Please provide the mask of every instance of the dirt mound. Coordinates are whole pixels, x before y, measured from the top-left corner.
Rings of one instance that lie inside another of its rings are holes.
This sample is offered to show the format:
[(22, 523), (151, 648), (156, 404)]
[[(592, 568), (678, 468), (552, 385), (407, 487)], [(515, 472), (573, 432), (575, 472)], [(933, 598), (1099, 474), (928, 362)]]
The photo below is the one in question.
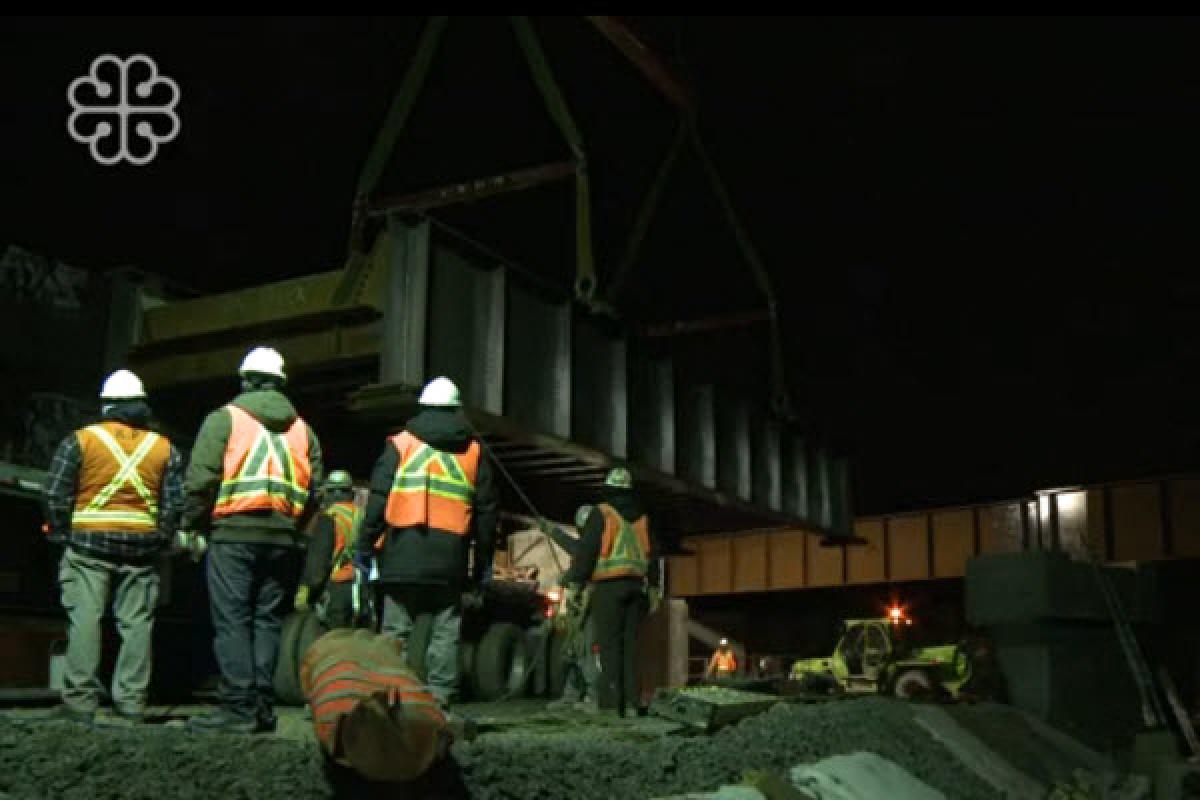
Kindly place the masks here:
[(333, 796), (314, 745), (272, 737), (193, 735), (184, 730), (158, 725), (132, 729), (108, 729), (89, 731), (71, 723), (5, 716), (0, 719), (0, 798), (52, 798), (56, 800), (199, 800), (218, 797), (228, 800), (262, 800), (273, 797), (286, 797), (290, 800), (314, 800)]
[(782, 773), (795, 764), (862, 750), (878, 753), (949, 796), (965, 800), (998, 798), (997, 794), (951, 756), (947, 750), (915, 725), (907, 705), (875, 697), (857, 700), (809, 706), (785, 704), (710, 736), (684, 737), (639, 736), (634, 728), (624, 732), (578, 726), (535, 738), (517, 728), (510, 733), (483, 737), (475, 743), (455, 745), (454, 754), (472, 798), (578, 798), (654, 797), (705, 789), (738, 781), (746, 769), (765, 769)]

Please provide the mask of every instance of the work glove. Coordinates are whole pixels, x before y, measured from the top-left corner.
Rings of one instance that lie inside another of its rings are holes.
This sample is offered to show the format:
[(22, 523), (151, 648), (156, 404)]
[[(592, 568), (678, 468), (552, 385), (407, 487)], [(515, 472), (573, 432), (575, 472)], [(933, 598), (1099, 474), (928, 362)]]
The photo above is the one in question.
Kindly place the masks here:
[(551, 535), (554, 530), (554, 523), (543, 517), (537, 517), (537, 526), (545, 535)]
[(55, 545), (65, 545), (68, 541), (68, 537), (66, 532), (52, 527), (47, 521), (42, 526), (42, 531), (46, 536), (48, 542)]
[(309, 596), (310, 590), (308, 585), (302, 584), (297, 589), (294, 599), (294, 607), (297, 612), (305, 612), (309, 610)]
[(581, 614), (584, 605), (583, 598), (583, 589), (578, 585), (570, 585), (565, 588), (565, 606), (569, 614)]
[(661, 605), (663, 597), (662, 590), (656, 587), (653, 587), (648, 590), (647, 595), (649, 606), (649, 614), (654, 614), (657, 612)]
[(179, 531), (176, 535), (172, 550), (172, 554), (181, 553), (187, 553), (195, 564), (200, 562), (208, 548), (207, 539), (202, 534), (192, 531)]

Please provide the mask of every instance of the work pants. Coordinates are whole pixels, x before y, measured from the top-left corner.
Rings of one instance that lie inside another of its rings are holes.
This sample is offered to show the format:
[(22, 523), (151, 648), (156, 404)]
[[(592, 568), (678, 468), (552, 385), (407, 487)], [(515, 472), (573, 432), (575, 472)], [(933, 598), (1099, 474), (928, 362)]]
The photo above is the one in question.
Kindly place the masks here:
[(617, 578), (593, 583), (590, 610), (594, 623), (595, 640), (599, 646), (601, 667), (597, 685), (599, 706), (603, 709), (616, 709), (623, 715), (626, 709), (636, 710), (640, 703), (640, 664), (639, 627), (649, 608), (643, 580), (639, 578)]
[(453, 587), (409, 584), (389, 584), (384, 586), (382, 633), (403, 642), (410, 664), (419, 663), (422, 656), (418, 653), (408, 653), (410, 646), (421, 646), (411, 640), (417, 617), (428, 614), (431, 619), (430, 635), (424, 655), (425, 677), (429, 690), (444, 708), (457, 696), (458, 682), (458, 650), (460, 641), (462, 613), (460, 591)]
[(65, 705), (82, 712), (95, 712), (102, 689), (98, 675), (101, 653), (102, 634), (101, 621), (111, 596), (113, 612), (122, 642), (113, 674), (112, 697), (115, 708), (122, 712), (139, 713), (144, 711), (152, 669), (152, 637), (155, 609), (158, 599), (160, 575), (156, 562), (125, 562), (81, 554), (68, 547), (63, 554), (59, 568), (61, 599), (68, 621), (68, 644), (66, 653), (62, 698)]

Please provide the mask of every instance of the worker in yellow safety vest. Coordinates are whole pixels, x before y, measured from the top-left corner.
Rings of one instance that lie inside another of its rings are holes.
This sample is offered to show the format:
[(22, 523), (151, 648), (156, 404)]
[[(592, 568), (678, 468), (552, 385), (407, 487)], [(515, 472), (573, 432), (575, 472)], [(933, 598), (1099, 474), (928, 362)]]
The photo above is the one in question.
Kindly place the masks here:
[(275, 730), (273, 679), (286, 603), (297, 572), (302, 532), (318, 505), (310, 488), (321, 485), (322, 455), (317, 437), (283, 393), (286, 379), (283, 356), (270, 347), (255, 347), (243, 358), (239, 371), (243, 391), (228, 404), (210, 413), (197, 433), (185, 482), (185, 504), (182, 525), (189, 537), (209, 539), (207, 573), (217, 663), (221, 674), (219, 711), (190, 719), (189, 727), (198, 732), (264, 732)]
[(736, 656), (727, 638), (722, 638), (717, 649), (713, 653), (706, 670), (705, 677), (710, 678), (715, 677), (718, 681), (733, 678), (736, 674), (738, 665)]
[(61, 714), (71, 720), (88, 723), (94, 720), (100, 688), (98, 671), (101, 655), (101, 621), (110, 600), (122, 641), (115, 667), (112, 687), (113, 721), (142, 722), (151, 674), (151, 639), (160, 581), (159, 562), (172, 541), (182, 506), (182, 457), (166, 438), (151, 429), (151, 414), (141, 380), (129, 370), (118, 370), (109, 376), (101, 389), (102, 419), (67, 436), (55, 452), (46, 485), (47, 527), (51, 542), (65, 545), (58, 572), (62, 602), (67, 613), (68, 635)]
[(590, 604), (594, 641), (598, 645), (601, 665), (597, 689), (598, 710), (613, 710), (623, 717), (627, 709), (636, 711), (641, 708), (639, 634), (640, 623), (647, 613), (655, 611), (661, 601), (660, 580), (655, 543), (646, 514), (633, 490), (632, 476), (626, 468), (611, 469), (605, 479), (603, 497), (583, 522), (578, 549), (563, 580), (568, 592), (568, 601), (573, 602), (585, 585), (590, 585)]
[(344, 470), (333, 470), (323, 486), (323, 509), (311, 526), (306, 560), (294, 601), (295, 610), (306, 611), (313, 605), (328, 628), (355, 627), (368, 605), (365, 582), (356, 579), (352, 548), (357, 535), (361, 516), (355, 504), (352, 476)]
[[(383, 590), (382, 631), (409, 646), (416, 617), (427, 613), (433, 626), (425, 653), (409, 650), (410, 663), (424, 665), (429, 689), (443, 706), (454, 698), (458, 684), (458, 652), (464, 591), (490, 581), (497, 516), (497, 497), (490, 463), (483, 457), (483, 446), (462, 413), (460, 391), (450, 379), (439, 377), (426, 384), (418, 400), (419, 410), (400, 432), (389, 438), (373, 470), (362, 533), (356, 544), (356, 560), (361, 571), (369, 571), (374, 561)], [(468, 564), (473, 551), (473, 571), (468, 577)]]

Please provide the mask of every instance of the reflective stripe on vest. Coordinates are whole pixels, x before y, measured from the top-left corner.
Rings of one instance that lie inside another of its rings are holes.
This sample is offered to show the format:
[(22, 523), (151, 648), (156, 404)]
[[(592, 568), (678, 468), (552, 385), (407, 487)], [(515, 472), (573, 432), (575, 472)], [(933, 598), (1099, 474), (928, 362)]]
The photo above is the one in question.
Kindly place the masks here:
[(332, 556), (332, 568), (330, 578), (332, 582), (347, 582), (353, 580), (354, 568), (351, 558), (352, 549), (357, 535), (359, 520), (358, 510), (353, 502), (345, 501), (332, 504), (324, 512), (333, 521), (335, 538)]
[(649, 546), (648, 523), (645, 515), (631, 523), (625, 520), (610, 504), (599, 504), (596, 509), (604, 516), (605, 524), (601, 550), (591, 577), (594, 582), (625, 577), (646, 577), (649, 564)]
[[(392, 528), (405, 528), (421, 525), (464, 536), (469, 532), (473, 513), (473, 503), (481, 451), (479, 443), (473, 440), (463, 454), (440, 451), (405, 430), (391, 439), (398, 453), (398, 462), (386, 510), (386, 520)], [(376, 546), (382, 546), (382, 536)]]
[(212, 514), (217, 518), (248, 512), (273, 511), (295, 518), (301, 516), (308, 500), (311, 471), (308, 450), (308, 431), (304, 422), (297, 418), (285, 434), (272, 432), (248, 412), (234, 405), (228, 405), (232, 426), (225, 452), (223, 477)]
[[(152, 488), (147, 486), (142, 473), (143, 466), (152, 452), (164, 439), (155, 432), (146, 432), (132, 452), (127, 453), (103, 424), (97, 424), (84, 429), (88, 437), (80, 436), (85, 470), (92, 461), (90, 440), (99, 441), (108, 452), (110, 458), (102, 469), (111, 470), (111, 476), (103, 486), (88, 498), (85, 492), (78, 494), (72, 517), (72, 527), (76, 529), (147, 533), (156, 532), (158, 513), (157, 481)], [(152, 465), (159, 476), (170, 453), (168, 444), (165, 459), (159, 454), (160, 464)]]

